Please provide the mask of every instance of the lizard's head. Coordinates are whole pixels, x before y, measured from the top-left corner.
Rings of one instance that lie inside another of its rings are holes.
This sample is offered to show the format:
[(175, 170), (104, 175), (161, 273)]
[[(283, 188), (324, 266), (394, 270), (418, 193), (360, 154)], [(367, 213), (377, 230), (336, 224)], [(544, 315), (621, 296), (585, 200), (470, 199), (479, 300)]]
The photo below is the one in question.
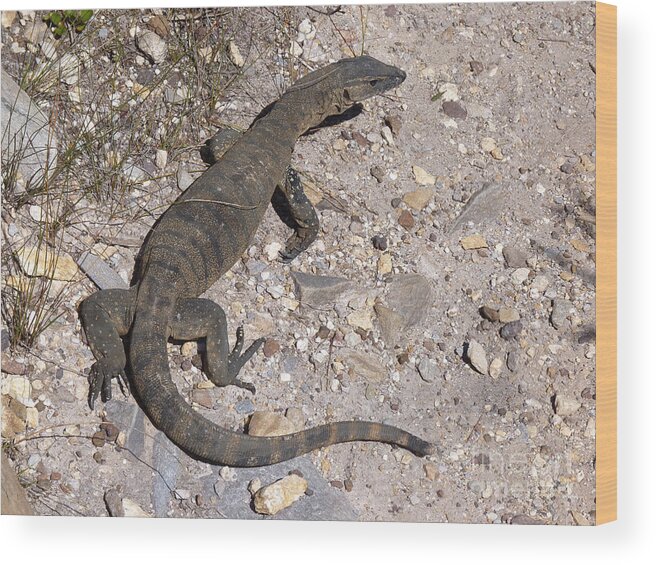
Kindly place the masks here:
[(301, 92), (307, 89), (316, 88), (324, 95), (330, 106), (325, 114), (340, 114), (359, 102), (383, 93), (401, 84), (406, 78), (405, 72), (398, 68), (381, 62), (371, 56), (360, 56), (340, 60), (305, 76), (293, 85), (287, 92)]

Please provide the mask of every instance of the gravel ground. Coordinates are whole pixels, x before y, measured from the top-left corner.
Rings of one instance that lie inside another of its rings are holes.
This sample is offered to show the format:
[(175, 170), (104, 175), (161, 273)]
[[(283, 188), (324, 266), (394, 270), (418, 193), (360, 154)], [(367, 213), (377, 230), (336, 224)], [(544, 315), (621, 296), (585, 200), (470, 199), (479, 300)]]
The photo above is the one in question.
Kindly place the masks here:
[[(28, 347), (7, 349), (9, 334), (3, 330), (3, 441), (37, 513), (42, 514), (258, 518), (245, 485), (255, 477), (265, 485), (293, 471), (306, 477), (311, 491), (275, 518), (432, 522), (593, 524), (595, 492), (595, 258), (595, 14), (593, 3), (345, 7), (331, 16), (300, 7), (199, 17), (206, 30), (223, 17), (240, 24), (221, 56), (223, 77), (232, 77), (215, 101), (202, 80), (189, 82), (189, 67), (175, 66), (184, 12), (98, 12), (75, 43), (92, 57), (78, 56), (79, 81), (60, 76), (56, 88), (26, 88), (46, 114), (75, 108), (99, 91), (98, 77), (111, 77), (113, 98), (94, 97), (93, 120), (99, 124), (116, 108), (113, 135), (97, 141), (96, 162), (76, 160), (67, 207), (51, 194), (32, 194), (18, 183), (3, 205), (4, 254), (17, 251), (48, 223), (53, 200), (69, 215), (58, 231), (58, 253), (76, 257), (90, 249), (127, 283), (139, 244), (157, 215), (203, 167), (195, 147), (224, 123), (241, 129), (297, 75), (361, 51), (406, 70), (406, 82), (387, 96), (369, 100), (357, 118), (300, 139), (293, 159), (321, 213), (322, 232), (311, 248), (287, 267), (275, 258), (289, 231), (271, 209), (243, 259), (205, 295), (225, 307), (231, 332), (243, 323), (247, 342), (263, 336), (267, 346), (241, 372), (258, 390), (254, 396), (242, 389), (209, 387), (197, 364), (196, 344), (170, 344), (170, 369), (181, 392), (204, 416), (233, 430), (242, 430), (255, 410), (287, 415), (283, 422), (296, 428), (354, 418), (392, 423), (439, 445), (439, 455), (424, 460), (385, 444), (359, 443), (329, 447), (277, 468), (250, 471), (221, 469), (189, 459), (153, 428), (132, 399), (120, 396), (91, 412), (86, 404), (86, 371), (92, 362), (74, 309), (96, 287), (80, 273), (73, 282), (53, 281), (51, 296), (61, 290), (57, 319)], [(3, 67), (18, 83), (21, 59), (34, 52), (47, 61), (47, 39), (28, 39), (41, 14), (20, 13), (3, 26)], [(115, 175), (99, 184), (92, 173), (122, 157), (126, 139), (138, 136)], [(60, 161), (65, 155), (67, 135), (86, 126), (82, 118), (57, 123)], [(143, 30), (153, 30), (154, 54), (137, 51), (130, 29), (140, 38)], [(148, 120), (139, 122), (141, 102), (122, 107), (123, 100), (139, 100), (147, 87)], [(295, 273), (344, 279), (349, 283), (323, 279), (321, 291), (310, 288), (314, 282)], [(18, 284), (3, 265), (5, 293)], [(112, 182), (128, 188), (107, 195)], [(191, 52), (205, 56), (200, 39)], [(166, 83), (156, 82), (166, 67)]]

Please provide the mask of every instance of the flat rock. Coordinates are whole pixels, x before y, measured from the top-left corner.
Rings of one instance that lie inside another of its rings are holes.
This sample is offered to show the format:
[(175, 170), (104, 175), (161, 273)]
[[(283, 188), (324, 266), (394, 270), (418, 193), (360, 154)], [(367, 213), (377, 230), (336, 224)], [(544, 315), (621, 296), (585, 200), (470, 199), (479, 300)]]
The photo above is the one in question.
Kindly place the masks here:
[(321, 306), (334, 303), (338, 297), (351, 287), (351, 282), (345, 278), (315, 275), (298, 272), (292, 272), (291, 274), (295, 283), (296, 293), (301, 302), (313, 306)]
[(421, 379), (428, 383), (434, 382), (439, 376), (439, 372), (437, 363), (435, 360), (427, 358), (422, 358), (419, 362), (416, 367)]
[(176, 487), (178, 477), (181, 471), (181, 462), (184, 457), (183, 452), (167, 438), (165, 434), (159, 431), (155, 435), (153, 441), (153, 466), (156, 471), (153, 476), (153, 488), (151, 494), (151, 498), (156, 517), (166, 517), (169, 510), (169, 505)]
[(510, 268), (519, 268), (527, 266), (528, 254), (514, 247), (506, 245), (504, 246), (502, 251), (504, 258), (506, 266)]
[(467, 236), (461, 239), (460, 243), (463, 249), (467, 250), (484, 249), (488, 247), (486, 240), (479, 234), (472, 234), (474, 235)]
[(25, 181), (27, 186), (38, 184), (47, 177), (47, 172), (55, 168), (57, 161), (57, 142), (54, 133), (50, 128), (48, 118), (8, 74), (3, 72), (1, 84), (2, 159), (3, 168), (16, 159), (18, 162), (18, 169)]
[(99, 257), (89, 252), (84, 252), (77, 261), (80, 268), (101, 290), (108, 289), (125, 289), (129, 288), (128, 284), (110, 267)]
[(566, 416), (574, 414), (581, 407), (581, 403), (574, 398), (563, 394), (559, 393), (555, 395), (553, 402), (554, 408), (555, 413), (561, 416)]
[(144, 452), (145, 444), (144, 426), (145, 422), (145, 414), (136, 403), (113, 399), (104, 404), (105, 416), (107, 420), (115, 425), (121, 430), (125, 432), (126, 440), (123, 447), (136, 457), (142, 457)]
[(520, 319), (520, 315), (518, 311), (514, 308), (503, 307), (498, 310), (499, 321), (504, 324), (517, 321)]
[(380, 328), (382, 338), (388, 347), (393, 348), (400, 340), (402, 331), (406, 325), (406, 319), (402, 316), (393, 310), (380, 304), (376, 304), (374, 308)]
[(435, 176), (429, 173), (424, 169), (414, 164), (412, 167), (413, 174), (417, 183), (418, 184), (424, 186), (431, 186), (435, 185), (436, 180)]
[(565, 323), (572, 307), (570, 301), (560, 298), (554, 298), (552, 302), (552, 311), (550, 317), (550, 321), (553, 327), (559, 330)]
[(431, 283), (428, 279), (420, 275), (412, 274), (394, 275), (389, 285), (389, 290), (387, 296), (387, 304), (398, 314), (404, 319), (406, 328), (418, 325), (424, 320), (433, 304), (434, 299), (434, 295)]
[(488, 363), (485, 351), (481, 345), (476, 340), (472, 340), (467, 344), (466, 353), (466, 358), (474, 369), (481, 374), (488, 374)]
[(27, 246), (20, 249), (16, 252), (16, 256), (24, 273), (29, 276), (44, 276), (53, 280), (71, 281), (75, 280), (79, 272), (77, 265), (70, 255), (61, 251), (57, 252), (44, 245), (39, 247), (33, 246)]
[(432, 199), (435, 193), (433, 189), (418, 189), (404, 194), (403, 201), (411, 208), (417, 211), (424, 209)]
[(377, 357), (346, 348), (339, 352), (339, 357), (350, 367), (354, 374), (361, 377), (370, 382), (378, 383), (383, 381), (387, 375), (387, 369), (378, 361)]

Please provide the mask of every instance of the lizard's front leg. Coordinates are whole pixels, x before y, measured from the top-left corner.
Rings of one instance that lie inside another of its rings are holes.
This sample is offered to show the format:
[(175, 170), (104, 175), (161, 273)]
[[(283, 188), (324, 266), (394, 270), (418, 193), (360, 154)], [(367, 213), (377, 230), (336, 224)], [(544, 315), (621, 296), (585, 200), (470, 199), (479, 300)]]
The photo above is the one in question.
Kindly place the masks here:
[(265, 341), (261, 338), (253, 342), (242, 355), (241, 351), (243, 346), (243, 329), (240, 325), (237, 331), (237, 339), (233, 350), (229, 352), (226, 317), (224, 311), (219, 305), (208, 299), (182, 299), (176, 305), (176, 314), (171, 323), (171, 335), (174, 339), (183, 340), (194, 340), (205, 338), (206, 344), (203, 362), (204, 371), (211, 382), (218, 386), (234, 385), (248, 390), (254, 393), (255, 389), (250, 383), (246, 383), (237, 378), (239, 372), (243, 366), (255, 353)]
[(126, 359), (124, 346), (121, 337), (128, 333), (132, 322), (136, 292), (134, 287), (128, 290), (112, 289), (98, 291), (84, 300), (79, 307), (80, 319), (89, 345), (96, 360), (90, 370), (88, 378), (90, 386), (88, 401), (91, 410), (99, 394), (104, 403), (112, 398), (111, 381), (116, 377), (123, 393), (127, 395), (129, 387), (126, 371)]
[[(288, 239), (285, 249), (279, 253), (283, 262), (290, 262), (302, 252), (308, 248), (317, 236), (319, 231), (319, 221), (316, 211), (305, 194), (298, 172), (290, 166), (286, 171), (284, 184), (276, 189), (272, 202), (277, 212), (289, 215), (295, 233)], [(280, 210), (284, 206), (284, 210)]]

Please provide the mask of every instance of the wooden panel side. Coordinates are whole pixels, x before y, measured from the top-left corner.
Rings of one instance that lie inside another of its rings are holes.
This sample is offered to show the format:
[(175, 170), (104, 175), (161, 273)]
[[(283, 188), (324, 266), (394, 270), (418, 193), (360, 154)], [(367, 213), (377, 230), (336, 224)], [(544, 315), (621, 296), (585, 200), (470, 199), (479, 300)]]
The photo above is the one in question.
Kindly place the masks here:
[(596, 2), (596, 13), (596, 206), (597, 235), (596, 248), (597, 267), (596, 306), (597, 327), (596, 366), (596, 523), (600, 524), (615, 520), (617, 516), (617, 293), (617, 67), (617, 10), (615, 6)]

